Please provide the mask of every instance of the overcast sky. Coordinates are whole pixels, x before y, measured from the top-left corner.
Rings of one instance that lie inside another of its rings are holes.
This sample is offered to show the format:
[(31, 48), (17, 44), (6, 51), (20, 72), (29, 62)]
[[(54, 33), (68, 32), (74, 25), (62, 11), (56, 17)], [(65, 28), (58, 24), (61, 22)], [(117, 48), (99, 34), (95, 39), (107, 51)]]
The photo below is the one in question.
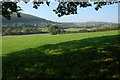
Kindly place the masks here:
[(73, 15), (65, 16), (59, 18), (53, 11), (53, 9), (56, 9), (58, 5), (58, 2), (52, 2), (51, 1), (50, 6), (48, 6), (45, 4), (42, 5), (38, 8), (40, 9), (36, 9), (32, 8), (33, 6), (32, 2), (30, 2), (27, 4), (26, 4), (22, 2), (21, 2), (17, 5), (20, 5), (23, 10), (22, 12), (25, 13), (29, 14), (43, 18), (45, 18), (45, 19), (54, 21), (59, 22), (83, 22), (92, 21), (107, 22), (118, 22), (118, 4), (103, 6), (101, 10), (100, 8), (99, 11), (95, 11), (95, 6), (90, 7), (86, 8), (78, 8), (78, 14)]

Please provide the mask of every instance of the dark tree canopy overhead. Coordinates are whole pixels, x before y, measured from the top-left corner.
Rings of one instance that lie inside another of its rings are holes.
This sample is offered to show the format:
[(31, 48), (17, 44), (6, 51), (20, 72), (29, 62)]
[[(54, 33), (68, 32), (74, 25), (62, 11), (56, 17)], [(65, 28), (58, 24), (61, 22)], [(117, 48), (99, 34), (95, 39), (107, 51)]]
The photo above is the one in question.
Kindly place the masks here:
[[(80, 1), (78, 2), (59, 2), (59, 4), (57, 8), (53, 10), (55, 13), (56, 14), (60, 17), (66, 15), (77, 14), (77, 9), (78, 7), (83, 8), (85, 8), (93, 5), (92, 4), (91, 2), (86, 2)], [(18, 3), (22, 0), (17, 0), (14, 2), (5, 2), (5, 0), (1, 2), (0, 3), (1, 7), (2, 5), (2, 16), (5, 18), (10, 20), (11, 19), (11, 15), (14, 13), (18, 14), (17, 15), (17, 17), (21, 17), (20, 12), (18, 11), (22, 11), (22, 8), (16, 4)], [(98, 8), (102, 8), (102, 6), (107, 5), (115, 4), (116, 3), (120, 3), (120, 1), (116, 1), (106, 2), (102, 2), (94, 1), (93, 4), (96, 5), (95, 9), (96, 11), (100, 9)], [(50, 2), (47, 1), (47, 0), (43, 2), (39, 2), (36, 0), (34, 0), (33, 3), (33, 8), (38, 9), (38, 8), (40, 5), (45, 3), (49, 6), (50, 6)], [(26, 4), (31, 0), (23, 0)]]

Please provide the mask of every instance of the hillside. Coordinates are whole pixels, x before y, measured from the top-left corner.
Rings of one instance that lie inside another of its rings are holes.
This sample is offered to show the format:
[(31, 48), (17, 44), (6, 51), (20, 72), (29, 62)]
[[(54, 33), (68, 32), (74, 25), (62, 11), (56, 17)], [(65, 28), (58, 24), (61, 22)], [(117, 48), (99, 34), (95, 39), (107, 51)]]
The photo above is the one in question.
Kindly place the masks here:
[[(49, 20), (34, 16), (29, 14), (21, 13), (21, 16), (23, 17), (19, 18), (15, 15), (17, 14), (13, 14), (11, 20), (8, 20), (2, 17), (2, 24), (5, 25), (9, 26), (9, 25), (13, 24), (17, 24), (17, 25), (22, 23), (23, 24), (27, 24), (31, 25), (38, 24), (39, 27), (42, 27), (40, 25), (47, 25), (48, 23), (48, 25), (52, 24), (57, 25), (62, 28), (91, 28), (100, 27), (113, 26), (117, 26), (117, 23), (103, 22), (90, 22), (76, 23), (75, 22), (69, 23), (59, 23), (61, 22), (57, 23), (59, 22), (54, 22)], [(46, 27), (48, 26), (44, 26)]]
[(21, 16), (23, 17), (19, 18), (15, 15), (17, 14), (13, 14), (11, 20), (8, 20), (2, 17), (2, 21), (3, 25), (6, 24), (10, 24), (17, 23), (15, 24), (19, 23), (23, 23), (28, 24), (26, 23), (33, 24), (46, 23), (55, 23), (53, 22), (48, 20), (38, 17), (32, 15), (21, 13)]
[[(5, 35), (19, 35), (23, 34), (21, 35), (26, 34), (34, 34), (38, 33), (36, 34), (43, 33), (48, 33), (48, 27), (55, 25), (57, 26), (64, 31), (66, 31), (66, 32), (70, 33), (71, 30), (69, 29), (73, 28), (72, 31), (72, 32), (77, 31), (73, 29), (75, 29), (79, 30), (84, 29), (89, 29), (100, 28), (104, 28), (102, 27), (107, 28), (105, 27), (110, 28), (112, 27), (117, 28), (118, 26), (118, 24), (116, 23), (100, 22), (91, 22), (77, 23), (73, 22), (75, 23), (65, 23), (55, 22), (45, 19), (38, 17), (32, 15), (26, 14), (21, 13), (22, 18), (18, 18), (14, 13), (13, 15), (11, 19), (11, 20), (4, 19), (2, 16), (2, 34)], [(91, 32), (90, 30), (89, 32)], [(66, 30), (67, 28), (67, 31)]]
[(28, 24), (33, 24), (31, 25), (36, 24), (37, 24), (41, 25), (41, 23), (43, 23), (42, 26), (44, 24), (55, 24), (62, 28), (89, 28), (98, 27), (102, 27), (106, 26), (104, 27), (109, 26), (117, 26), (117, 23), (103, 22), (89, 22), (77, 23), (73, 22), (69, 23), (59, 23), (61, 22), (57, 23), (59, 22), (54, 22), (49, 20), (34, 16), (29, 14), (21, 13), (21, 16), (23, 17), (19, 18), (15, 15), (17, 14), (13, 14), (11, 20), (8, 20), (2, 17), (2, 24), (5, 25), (10, 25), (15, 23), (16, 24), (21, 24), (19, 23)]
[(117, 23), (103, 22), (85, 22), (81, 23), (62, 23), (58, 25), (62, 27), (60, 28), (88, 28), (86, 29), (90, 28), (88, 29), (92, 28), (103, 27), (109, 27), (118, 26), (118, 24)]

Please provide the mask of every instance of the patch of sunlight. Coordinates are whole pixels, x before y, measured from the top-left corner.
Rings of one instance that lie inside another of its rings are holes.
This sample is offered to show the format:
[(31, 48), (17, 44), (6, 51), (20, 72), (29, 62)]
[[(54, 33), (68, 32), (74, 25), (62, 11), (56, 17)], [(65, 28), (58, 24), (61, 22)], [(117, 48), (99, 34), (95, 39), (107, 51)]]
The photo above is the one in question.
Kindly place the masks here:
[(107, 45), (111, 43), (105, 43)]
[(108, 53), (108, 51), (101, 51), (101, 53)]
[(100, 69), (100, 72), (104, 72), (109, 70), (108, 69)]
[(108, 51), (100, 50), (97, 51), (104, 54), (110, 53)]
[(102, 60), (100, 60), (105, 62), (109, 61), (113, 61), (113, 58), (107, 58)]
[(100, 50), (105, 49), (103, 47), (99, 47), (98, 50)]
[(51, 55), (56, 54), (62, 54), (60, 50), (48, 50), (46, 53)]
[(87, 46), (80, 49), (82, 49), (82, 50), (91, 48), (91, 46)]
[(28, 71), (34, 71), (34, 69), (32, 68), (26, 68), (23, 70)]
[(117, 62), (116, 60), (116, 64), (119, 64), (118, 60)]
[(111, 76), (113, 77), (111, 78), (120, 78), (120, 75), (116, 74)]
[(17, 79), (20, 79), (20, 76), (17, 76)]

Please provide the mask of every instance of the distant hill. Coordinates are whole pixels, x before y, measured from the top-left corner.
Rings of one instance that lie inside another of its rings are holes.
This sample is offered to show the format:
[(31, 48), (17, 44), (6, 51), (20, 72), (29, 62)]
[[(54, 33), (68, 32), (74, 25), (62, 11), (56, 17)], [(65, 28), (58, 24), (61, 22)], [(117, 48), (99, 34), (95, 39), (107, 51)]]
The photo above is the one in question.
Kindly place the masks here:
[(21, 14), (22, 18), (18, 18), (15, 13), (14, 15), (13, 13), (11, 20), (4, 19), (2, 16), (2, 35), (17, 35), (32, 34), (37, 34), (44, 33), (48, 33), (48, 27), (55, 25), (59, 27), (59, 28), (65, 32), (66, 29), (69, 30), (69, 31), (66, 31), (66, 33), (68, 32), (68, 34), (70, 30), (71, 28), (78, 29), (92, 29), (104, 27), (107, 28), (107, 31), (109, 26), (110, 29), (109, 30), (117, 29), (115, 28), (119, 26), (118, 25), (117, 23), (99, 22), (92, 22), (76, 23), (65, 23), (55, 22), (48, 20), (42, 18), (27, 14), (23, 14), (23, 13)]
[(55, 23), (52, 21), (48, 20), (38, 17), (32, 15), (21, 13), (21, 16), (23, 17), (19, 18), (15, 15), (17, 14), (13, 14), (11, 20), (8, 20), (3, 17), (2, 18), (2, 23), (3, 25), (6, 24), (21, 23), (23, 23), (28, 24), (26, 23), (30, 24), (34, 24), (45, 23)]
[(81, 23), (61, 23), (58, 25), (62, 27), (60, 28), (91, 28), (104, 27), (111, 27), (118, 26), (118, 24), (117, 23), (105, 22), (85, 22)]
[(18, 18), (15, 13), (14, 15), (13, 13), (11, 20), (8, 20), (2, 17), (2, 24), (5, 25), (7, 26), (5, 27), (10, 27), (10, 24), (12, 28), (13, 26), (11, 25), (15, 23), (17, 25), (13, 27), (16, 28), (14, 27), (18, 27), (16, 26), (22, 23), (23, 23), (22, 27), (26, 27), (25, 26), (26, 23), (29, 28), (31, 24), (32, 26), (30, 27), (35, 27), (32, 25), (37, 24), (38, 24), (37, 27), (47, 27), (52, 25), (56, 25), (60, 27), (61, 28), (65, 29), (72, 28), (90, 28), (105, 27), (118, 26), (118, 24), (117, 23), (103, 22), (90, 22), (76, 23), (65, 23), (55, 22), (45, 19), (38, 17), (28, 14), (21, 13), (22, 18)]

